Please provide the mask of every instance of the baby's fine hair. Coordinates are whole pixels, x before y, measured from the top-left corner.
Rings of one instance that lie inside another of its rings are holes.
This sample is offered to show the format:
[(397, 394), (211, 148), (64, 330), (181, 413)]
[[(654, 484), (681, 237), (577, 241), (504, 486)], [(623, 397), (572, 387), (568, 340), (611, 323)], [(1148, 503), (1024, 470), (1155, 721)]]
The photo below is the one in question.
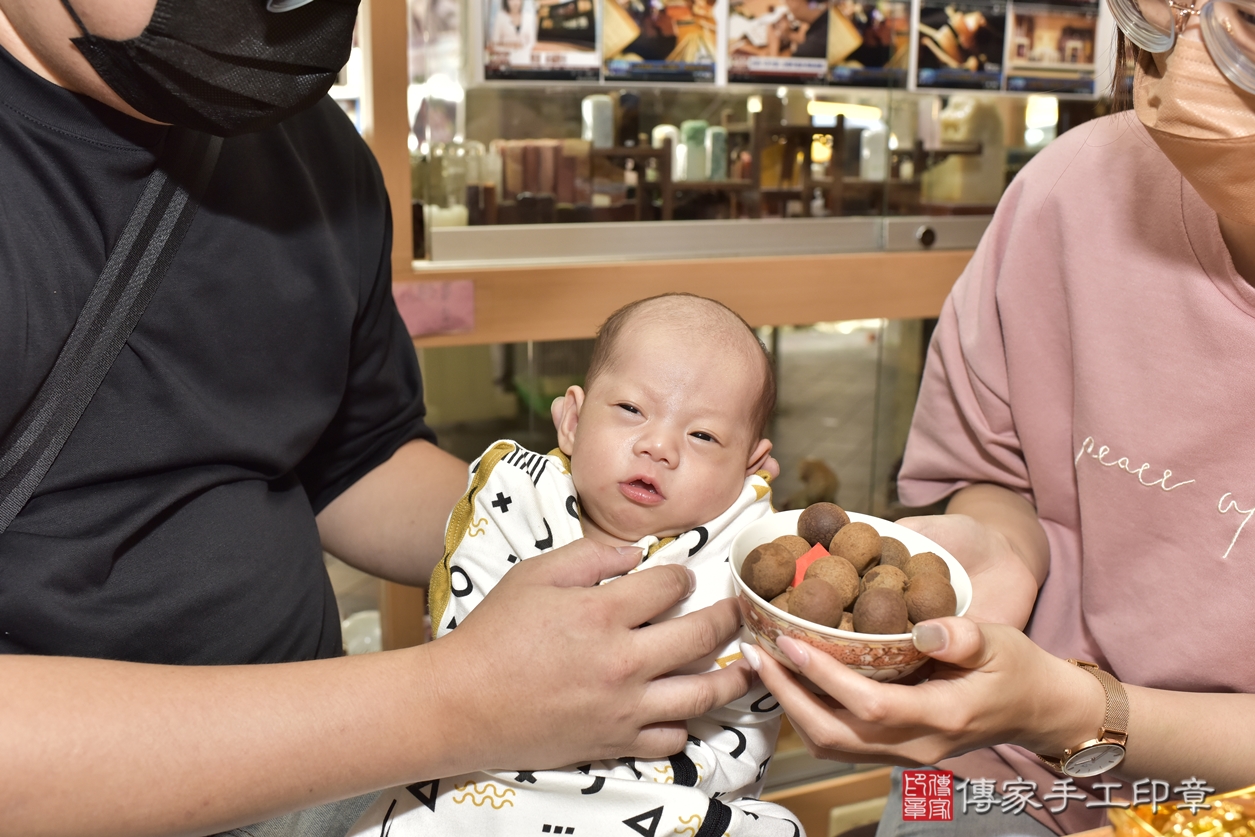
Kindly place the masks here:
[(598, 376), (615, 364), (618, 339), (624, 328), (634, 319), (641, 316), (672, 317), (677, 308), (685, 308), (697, 312), (694, 325), (711, 325), (732, 326), (734, 330), (744, 329), (744, 333), (756, 348), (755, 353), (761, 358), (762, 384), (759, 397), (750, 414), (751, 428), (754, 432), (752, 444), (764, 437), (767, 424), (775, 408), (777, 395), (774, 365), (768, 350), (745, 320), (737, 313), (718, 301), (688, 293), (667, 293), (631, 302), (615, 311), (599, 328), (585, 380), (585, 389), (590, 390)]

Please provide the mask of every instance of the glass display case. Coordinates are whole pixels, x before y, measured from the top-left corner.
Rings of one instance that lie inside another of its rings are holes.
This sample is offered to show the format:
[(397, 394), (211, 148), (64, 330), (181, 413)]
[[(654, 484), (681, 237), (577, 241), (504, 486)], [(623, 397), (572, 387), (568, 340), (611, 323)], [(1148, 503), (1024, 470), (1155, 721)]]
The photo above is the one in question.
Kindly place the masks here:
[(1098, 3), (1070, 0), (1051, 3), (761, 0), (458, 0), (411, 0), (406, 101), (411, 159), (412, 255), (429, 266), (486, 262), (634, 259), (865, 252), (897, 247), (971, 248), (1013, 173), (1054, 136), (1103, 110), (1095, 96), (1107, 83), (1101, 44), (1111, 29)]
[(361, 72), (345, 72), (346, 102), (379, 160), (392, 202), (398, 300), (419, 346), (444, 346), (588, 337), (608, 311), (633, 298), (673, 289), (721, 297), (755, 325), (931, 315), (964, 265), (1008, 179), (1054, 135), (1102, 111), (1111, 27), (1096, 0), (1060, 0), (1039, 4), (981, 0), (930, 7), (931, 0), (716, 0), (365, 0), (360, 33)]

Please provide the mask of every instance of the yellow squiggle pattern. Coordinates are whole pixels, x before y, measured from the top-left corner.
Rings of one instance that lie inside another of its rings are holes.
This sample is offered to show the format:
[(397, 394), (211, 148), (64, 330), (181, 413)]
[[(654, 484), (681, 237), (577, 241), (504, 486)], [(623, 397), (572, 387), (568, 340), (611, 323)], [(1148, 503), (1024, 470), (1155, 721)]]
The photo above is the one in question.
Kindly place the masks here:
[(654, 772), (661, 775), (653, 780), (657, 783), (674, 784), (674, 777), (671, 765), (667, 765), (663, 767), (655, 767)]
[(516, 791), (511, 788), (500, 789), (494, 783), (486, 783), (481, 787), (478, 783), (469, 782), (459, 785), (455, 785), (455, 792), (467, 791), (461, 796), (453, 796), (453, 804), (461, 804), (469, 799), (475, 807), (481, 807), (485, 804), (489, 804), (494, 810), (499, 810), (507, 806), (513, 807), (513, 802), (509, 797), (516, 796)]
[(467, 533), (469, 537), (476, 537), (484, 534), (486, 530), (487, 518), (479, 518), (481, 519), (471, 521), (474, 528), (469, 528)]
[[(676, 829), (674, 833), (679, 834), (689, 834), (695, 836), (700, 829), (702, 822), (702, 816), (695, 814), (690, 817), (681, 817), (679, 822), (688, 827)], [(688, 825), (691, 823), (696, 823), (696, 825)]]

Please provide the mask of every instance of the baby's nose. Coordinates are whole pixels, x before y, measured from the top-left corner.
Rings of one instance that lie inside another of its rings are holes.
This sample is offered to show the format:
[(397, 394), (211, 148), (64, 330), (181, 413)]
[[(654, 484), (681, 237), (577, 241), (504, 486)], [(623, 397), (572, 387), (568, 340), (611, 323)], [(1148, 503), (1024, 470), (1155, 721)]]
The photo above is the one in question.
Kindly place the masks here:
[(642, 435), (638, 441), (636, 453), (646, 455), (655, 461), (664, 462), (669, 465), (674, 465), (676, 461), (678, 448), (674, 441), (669, 434), (661, 432), (656, 432)]

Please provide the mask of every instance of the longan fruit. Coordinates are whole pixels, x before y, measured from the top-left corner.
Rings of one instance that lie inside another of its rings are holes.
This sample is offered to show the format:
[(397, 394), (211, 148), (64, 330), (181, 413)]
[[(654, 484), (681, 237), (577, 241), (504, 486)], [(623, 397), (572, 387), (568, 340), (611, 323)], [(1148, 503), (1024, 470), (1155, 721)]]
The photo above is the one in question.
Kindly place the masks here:
[(838, 594), (828, 583), (819, 578), (809, 578), (793, 589), (789, 599), (789, 612), (793, 615), (805, 620), (827, 627), (835, 627), (840, 621), (843, 610)]
[(950, 571), (944, 560), (933, 552), (923, 552), (910, 556), (903, 569), (909, 580), (919, 573), (932, 572), (942, 576), (946, 579), (950, 580)]
[(854, 628), (858, 633), (881, 634), (904, 633), (908, 620), (908, 611), (903, 596), (885, 588), (875, 587), (862, 594), (856, 602), (853, 611)]
[(844, 556), (856, 569), (861, 574), (878, 561), (881, 553), (881, 537), (874, 527), (866, 523), (854, 522), (842, 527), (834, 536), (829, 545), (829, 554)]
[(910, 553), (906, 546), (898, 539), (888, 536), (882, 536), (880, 562), (880, 566), (893, 566), (901, 571), (910, 557)]
[(911, 578), (904, 597), (910, 620), (916, 623), (931, 619), (955, 615), (957, 604), (955, 591), (948, 580), (937, 574), (930, 572), (922, 572)]
[(767, 543), (754, 548), (742, 563), (741, 576), (750, 589), (765, 600), (769, 601), (784, 592), (792, 582), (796, 569), (796, 561), (784, 546), (773, 543)]
[(904, 573), (896, 567), (883, 565), (879, 565), (868, 570), (861, 579), (860, 593), (875, 587), (884, 587), (902, 593), (906, 587), (907, 579)]
[(849, 517), (842, 508), (832, 503), (822, 502), (810, 505), (803, 511), (798, 520), (798, 535), (803, 538), (812, 546), (821, 543), (827, 547), (837, 532), (849, 522)]
[(804, 576), (805, 579), (820, 578), (829, 583), (839, 595), (842, 610), (849, 607), (859, 594), (859, 580), (858, 573), (848, 560), (839, 556), (829, 556), (817, 560), (808, 567)]
[(806, 540), (796, 535), (782, 535), (771, 542), (780, 545), (786, 548), (796, 560), (810, 550), (811, 546)]

